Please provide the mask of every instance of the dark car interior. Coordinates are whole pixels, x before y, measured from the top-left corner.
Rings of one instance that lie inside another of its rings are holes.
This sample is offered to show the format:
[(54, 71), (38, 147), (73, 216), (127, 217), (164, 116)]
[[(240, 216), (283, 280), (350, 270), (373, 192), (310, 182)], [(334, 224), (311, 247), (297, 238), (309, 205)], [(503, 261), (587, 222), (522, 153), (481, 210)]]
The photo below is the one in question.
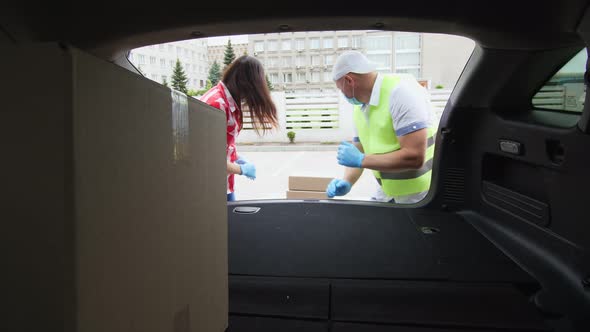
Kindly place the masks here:
[[(586, 207), (590, 185), (590, 112), (587, 93), (582, 112), (568, 112), (532, 106), (531, 99), (561, 67), (590, 44), (590, 8), (586, 0), (509, 2), (435, 1), (396, 3), (391, 10), (376, 8), (329, 10), (300, 10), (206, 9), (213, 14), (177, 10), (172, 14), (156, 10), (114, 11), (92, 17), (83, 9), (72, 9), (55, 14), (52, 8), (17, 9), (3, 8), (0, 13), (0, 49), (6, 50), (45, 44), (71, 48), (141, 77), (125, 56), (131, 49), (142, 46), (203, 37), (254, 33), (374, 29), (455, 34), (473, 39), (477, 45), (450, 97), (437, 132), (432, 186), (426, 199), (418, 204), (403, 205), (348, 201), (314, 200), (237, 201), (227, 204), (227, 278), (228, 300), (226, 331), (355, 331), (380, 332), (537, 331), (590, 332), (590, 220)], [(69, 319), (79, 301), (53, 301), (63, 296), (76, 298), (76, 287), (64, 291), (10, 292), (5, 313), (8, 331), (83, 331), (80, 317)], [(7, 161), (3, 174), (7, 180), (3, 195), (7, 213), (4, 240), (9, 263), (24, 255), (34, 256), (17, 237), (28, 243), (51, 231), (51, 225), (38, 220), (27, 225), (14, 223), (24, 211), (13, 208), (32, 193), (21, 193), (9, 178), (26, 177), (31, 168), (25, 165), (11, 124), (0, 125)], [(7, 267), (9, 279), (24, 289), (42, 268)], [(167, 331), (198, 331), (178, 315)], [(54, 137), (28, 130), (26, 135), (41, 141)], [(28, 209), (45, 211), (45, 204), (31, 199)], [(120, 331), (140, 331), (140, 326), (120, 324)], [(45, 314), (23, 314), (31, 304)], [(113, 102), (126, 103), (125, 96), (113, 92)], [(24, 76), (35, 77), (34, 67), (21, 69)], [(30, 128), (43, 128), (45, 119), (39, 118)], [(145, 166), (156, 178), (161, 168)], [(203, 206), (206, 192), (193, 198)], [(61, 181), (35, 185), (62, 187)], [(67, 284), (69, 279), (56, 276), (56, 283)], [(590, 77), (587, 71), (582, 78), (587, 88)], [(199, 101), (191, 100), (189, 110), (199, 106)], [(12, 82), (5, 75), (6, 92)], [(110, 254), (120, 256), (124, 248)], [(3, 108), (0, 113), (17, 112)], [(11, 99), (3, 93), (0, 99)]]

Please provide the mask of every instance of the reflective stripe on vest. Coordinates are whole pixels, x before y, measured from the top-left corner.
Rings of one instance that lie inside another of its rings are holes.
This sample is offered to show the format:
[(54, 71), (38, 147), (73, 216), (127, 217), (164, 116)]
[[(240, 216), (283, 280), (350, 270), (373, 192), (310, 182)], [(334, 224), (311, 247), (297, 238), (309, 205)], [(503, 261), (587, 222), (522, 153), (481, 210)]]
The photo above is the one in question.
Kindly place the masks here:
[[(353, 110), (353, 120), (357, 129), (359, 139), (366, 154), (382, 154), (392, 152), (400, 149), (400, 145), (394, 129), (390, 111), (390, 93), (401, 80), (400, 76), (384, 74), (380, 94), (379, 103), (376, 107), (369, 105), (366, 116), (361, 110), (360, 106), (355, 106)], [(386, 172), (372, 171), (386, 194), (393, 197), (410, 195), (427, 191), (430, 186), (433, 154), (435, 145), (434, 141), (435, 129), (429, 126), (427, 137), (428, 139), (424, 165), (420, 169), (397, 172)]]

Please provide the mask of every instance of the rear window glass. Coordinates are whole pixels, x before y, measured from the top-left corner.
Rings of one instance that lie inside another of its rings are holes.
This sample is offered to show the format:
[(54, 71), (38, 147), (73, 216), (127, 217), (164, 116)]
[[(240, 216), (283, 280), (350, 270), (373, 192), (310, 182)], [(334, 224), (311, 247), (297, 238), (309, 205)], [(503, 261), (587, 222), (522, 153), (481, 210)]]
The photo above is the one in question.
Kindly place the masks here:
[[(317, 31), (224, 36), (183, 41), (137, 48), (130, 52), (129, 59), (145, 77), (199, 99), (219, 82), (225, 69), (237, 58), (245, 54), (255, 57), (263, 66), (271, 96), (277, 108), (279, 127), (261, 137), (257, 134), (244, 106), (243, 127), (235, 140), (237, 155), (256, 166), (256, 177), (254, 181), (245, 176), (235, 175), (235, 200), (295, 198), (326, 199), (326, 185), (334, 178), (342, 179), (345, 168), (339, 164), (336, 157), (340, 141), (352, 142), (358, 135), (353, 119), (353, 108), (333, 80), (332, 71), (339, 55), (347, 51), (362, 52), (380, 74), (396, 74), (414, 78), (422, 87), (431, 111), (429, 127), (435, 130), (450, 96), (476, 44), (472, 40), (455, 35), (371, 30)], [(348, 193), (333, 199), (364, 200), (387, 200), (373, 172), (367, 168)]]
[(532, 100), (532, 104), (535, 108), (561, 111), (579, 113), (583, 111), (586, 89), (584, 82), (584, 75), (588, 56), (586, 48), (579, 52), (555, 74), (551, 78), (534, 96)]

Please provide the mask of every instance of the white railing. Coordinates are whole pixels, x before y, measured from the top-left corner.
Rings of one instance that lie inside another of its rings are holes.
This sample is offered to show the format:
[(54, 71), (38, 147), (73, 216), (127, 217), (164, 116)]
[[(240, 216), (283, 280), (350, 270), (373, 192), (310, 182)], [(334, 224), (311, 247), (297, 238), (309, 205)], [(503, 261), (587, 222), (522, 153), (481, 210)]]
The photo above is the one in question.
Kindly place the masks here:
[(541, 88), (534, 96), (532, 100), (533, 106), (541, 108), (563, 110), (564, 108), (566, 91), (564, 85), (546, 85)]
[(438, 124), (451, 93), (453, 91), (449, 89), (432, 89), (428, 91), (430, 96), (431, 104), (434, 112), (435, 118), (435, 123)]
[(337, 129), (339, 126), (339, 95), (335, 93), (327, 94), (316, 93), (318, 94), (285, 94), (285, 105), (286, 121), (285, 125), (287, 130), (314, 130)]
[[(287, 132), (292, 131), (296, 133), (295, 142), (338, 142), (344, 140), (350, 140), (354, 134), (352, 118), (352, 105), (345, 101), (340, 93), (323, 93), (293, 94), (281, 92), (272, 92), (272, 96), (277, 108), (279, 125), (278, 129), (267, 133), (261, 137), (257, 135), (252, 128), (251, 120), (245, 113), (243, 130), (238, 138), (238, 143), (288, 142)], [(434, 110), (436, 123), (437, 125), (452, 90), (434, 89), (429, 91), (432, 106)]]

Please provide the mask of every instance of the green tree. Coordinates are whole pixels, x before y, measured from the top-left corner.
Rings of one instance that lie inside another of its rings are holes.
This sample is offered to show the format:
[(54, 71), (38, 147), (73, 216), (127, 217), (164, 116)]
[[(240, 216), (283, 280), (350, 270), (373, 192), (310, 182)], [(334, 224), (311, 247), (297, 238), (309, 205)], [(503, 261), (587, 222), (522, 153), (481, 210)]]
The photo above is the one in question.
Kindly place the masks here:
[(184, 93), (187, 93), (187, 86), (186, 86), (188, 79), (180, 62), (177, 58), (176, 63), (176, 64), (174, 68), (173, 73), (171, 80), (172, 87), (176, 90), (180, 91)]
[(207, 79), (206, 81), (206, 85), (203, 89), (196, 91), (196, 95), (198, 96), (201, 96), (205, 94), (208, 90), (212, 88), (212, 84), (210, 80)]
[(227, 66), (231, 64), (234, 60), (235, 58), (235, 54), (233, 48), (231, 44), (231, 40), (229, 39), (228, 38), (228, 43), (225, 48), (224, 55), (224, 60), (223, 62), (225, 66)]
[(266, 75), (266, 80), (269, 91), (273, 91), (274, 89), (274, 88), (268, 77), (268, 75)]
[(167, 87), (169, 87), (167, 80), (165, 78), (163, 79), (161, 84)]
[(209, 70), (208, 80), (210, 81), (212, 85), (216, 85), (219, 81), (221, 78), (221, 73), (219, 64), (215, 60), (213, 64)]

